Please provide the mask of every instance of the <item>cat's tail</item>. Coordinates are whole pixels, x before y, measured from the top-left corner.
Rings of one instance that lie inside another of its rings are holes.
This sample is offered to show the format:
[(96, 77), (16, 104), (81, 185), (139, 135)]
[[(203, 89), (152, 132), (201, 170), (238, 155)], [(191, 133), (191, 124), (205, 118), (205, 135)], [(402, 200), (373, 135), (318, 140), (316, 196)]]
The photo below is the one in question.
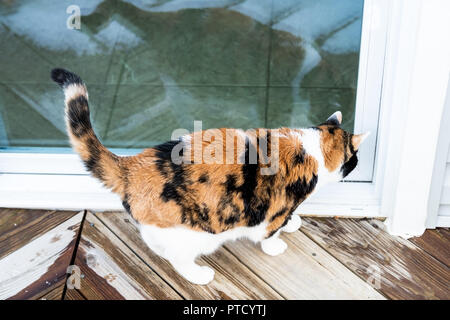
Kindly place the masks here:
[(125, 174), (123, 158), (117, 156), (108, 150), (98, 139), (93, 130), (90, 119), (90, 113), (88, 103), (88, 93), (85, 85), (79, 76), (63, 69), (58, 69), (51, 70), (51, 77), (55, 82), (59, 84), (64, 91), (65, 97), (65, 113), (66, 125), (71, 144), (75, 151), (79, 154), (87, 169), (95, 177), (102, 181), (104, 185), (120, 195), (124, 197), (124, 184)]

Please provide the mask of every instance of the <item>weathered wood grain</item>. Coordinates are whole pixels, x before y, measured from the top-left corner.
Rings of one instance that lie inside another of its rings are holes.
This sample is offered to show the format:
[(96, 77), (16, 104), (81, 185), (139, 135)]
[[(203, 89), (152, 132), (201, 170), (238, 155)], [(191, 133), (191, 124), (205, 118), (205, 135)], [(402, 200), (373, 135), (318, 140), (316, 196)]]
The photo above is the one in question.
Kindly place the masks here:
[(443, 263), (448, 267), (450, 266), (450, 230), (447, 228), (439, 228), (432, 230), (426, 230), (422, 236), (409, 239), (413, 243), (424, 250), (435, 258)]
[(62, 300), (63, 291), (64, 289), (65, 283), (63, 283), (49, 292), (38, 298), (40, 300)]
[(86, 299), (78, 290), (74, 289), (67, 289), (66, 293), (65, 294), (64, 300), (86, 300)]
[(228, 249), (241, 261), (249, 267), (287, 299), (384, 299), (384, 297), (358, 277), (300, 231), (289, 234), (285, 234), (280, 237), (288, 243), (288, 249), (283, 254), (274, 257), (264, 254), (259, 246), (249, 241), (239, 241), (227, 245)]
[(11, 253), (5, 256), (0, 259), (0, 291), (0, 299), (35, 299), (43, 296), (64, 284), (66, 277), (66, 271), (71, 259), (81, 221), (84, 214), (85, 213), (81, 212), (74, 215), (69, 219), (63, 222)]
[(180, 299), (179, 294), (175, 291), (140, 259), (96, 217), (92, 213), (88, 212), (83, 226), (83, 230), (80, 243), (77, 252), (75, 264), (80, 267), (82, 275), (80, 293), (88, 299)]
[[(422, 237), (406, 240), (390, 236), (383, 229), (383, 224), (376, 220), (332, 219), (317, 219), (303, 218), (304, 224), (300, 232), (282, 236), (289, 245), (287, 252), (277, 257), (270, 257), (261, 252), (260, 248), (247, 241), (241, 241), (229, 244), (212, 255), (201, 258), (199, 262), (213, 267), (216, 271), (216, 278), (209, 286), (199, 286), (191, 284), (178, 275), (168, 262), (154, 254), (141, 239), (134, 221), (124, 212), (88, 214), (75, 262), (82, 269), (81, 290), (67, 289), (64, 298), (68, 300), (105, 299), (178, 299), (182, 297), (190, 299), (316, 299), (357, 299), (361, 298), (384, 299), (380, 293), (391, 299), (450, 299), (449, 285), (450, 281), (449, 260), (450, 231), (446, 229), (427, 230)], [(66, 271), (72, 256), (83, 213), (38, 210), (0, 209), (0, 295), (1, 299), (36, 299), (57, 300), (62, 298), (66, 277)], [(378, 292), (369, 286), (378, 287)]]
[(167, 261), (161, 258), (150, 250), (142, 240), (136, 225), (132, 218), (126, 212), (104, 212), (106, 213), (95, 213), (104, 223), (156, 272), (168, 282), (178, 292), (186, 299), (283, 299), (280, 295), (250, 270), (236, 259), (232, 254), (222, 248), (210, 256), (199, 259), (200, 264), (206, 264), (214, 268), (216, 272), (214, 280), (209, 284), (205, 286), (196, 285), (187, 281), (177, 273)]
[(77, 214), (79, 212), (65, 211), (37, 210), (13, 209), (4, 209), (0, 209), (0, 258), (1, 258), (18, 249), (29, 242), (47, 232)]
[(392, 299), (450, 299), (450, 269), (410, 242), (401, 238), (392, 236), (385, 232), (383, 223), (377, 220), (331, 219), (312, 219), (306, 218), (301, 230), (316, 242), (363, 279), (367, 280), (373, 285), (378, 287), (380, 292)]

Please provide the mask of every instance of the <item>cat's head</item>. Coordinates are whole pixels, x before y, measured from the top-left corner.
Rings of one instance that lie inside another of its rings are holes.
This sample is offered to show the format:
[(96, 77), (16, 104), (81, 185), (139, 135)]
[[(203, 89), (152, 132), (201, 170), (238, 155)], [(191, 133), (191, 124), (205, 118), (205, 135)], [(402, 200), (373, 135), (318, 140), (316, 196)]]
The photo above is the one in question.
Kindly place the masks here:
[(358, 161), (357, 153), (364, 140), (369, 136), (370, 132), (368, 132), (361, 134), (354, 134), (347, 132), (340, 127), (342, 120), (342, 113), (339, 110), (330, 116), (326, 121), (315, 128), (320, 131), (320, 141), (321, 149), (324, 159), (324, 165), (328, 172), (329, 180), (333, 180), (338, 181), (346, 177), (349, 173), (353, 171), (357, 165)]

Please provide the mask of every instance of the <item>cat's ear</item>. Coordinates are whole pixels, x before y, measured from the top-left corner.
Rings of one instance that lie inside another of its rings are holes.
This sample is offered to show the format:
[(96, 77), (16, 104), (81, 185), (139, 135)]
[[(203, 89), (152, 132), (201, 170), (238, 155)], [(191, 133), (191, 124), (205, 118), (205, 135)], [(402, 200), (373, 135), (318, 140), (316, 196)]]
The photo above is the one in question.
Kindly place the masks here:
[(367, 132), (362, 134), (353, 135), (352, 138), (352, 144), (354, 149), (357, 150), (358, 150), (363, 141), (370, 135), (370, 131)]
[(339, 111), (337, 111), (331, 115), (326, 121), (325, 124), (328, 124), (338, 126), (342, 123), (342, 113)]

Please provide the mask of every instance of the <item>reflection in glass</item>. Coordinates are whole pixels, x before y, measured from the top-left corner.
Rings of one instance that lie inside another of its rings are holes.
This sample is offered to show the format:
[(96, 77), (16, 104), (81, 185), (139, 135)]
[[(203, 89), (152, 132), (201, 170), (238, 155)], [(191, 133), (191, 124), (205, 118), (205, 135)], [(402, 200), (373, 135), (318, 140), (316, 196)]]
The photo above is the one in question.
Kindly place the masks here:
[(307, 126), (318, 124), (337, 109), (343, 111), (345, 129), (353, 128), (363, 0), (294, 0), (290, 1), (254, 0), (167, 0), (102, 0), (77, 0), (82, 15), (80, 31), (68, 29), (66, 22), (70, 15), (65, 11), (74, 1), (50, 0), (18, 1), (6, 0), (0, 2), (0, 147), (68, 147), (63, 120), (63, 95), (49, 78), (49, 71), (56, 66), (66, 68), (79, 74), (88, 85), (93, 123), (100, 138), (107, 146), (119, 148), (143, 148), (169, 139), (175, 128), (193, 130), (193, 120), (203, 120), (203, 128), (220, 127), (250, 128), (254, 127)]

